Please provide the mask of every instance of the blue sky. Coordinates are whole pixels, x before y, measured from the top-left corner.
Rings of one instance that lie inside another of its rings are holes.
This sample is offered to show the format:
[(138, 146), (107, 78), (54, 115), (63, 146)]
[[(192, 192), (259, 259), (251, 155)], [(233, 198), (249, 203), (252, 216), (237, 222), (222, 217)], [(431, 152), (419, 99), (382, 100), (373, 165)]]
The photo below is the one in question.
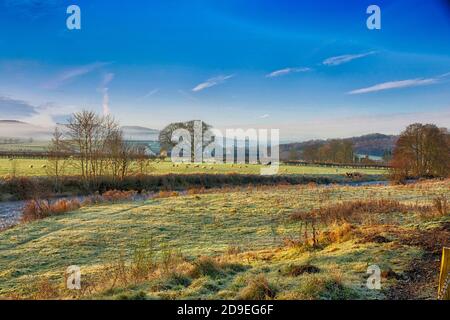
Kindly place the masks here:
[[(294, 1), (280, 0), (138, 1), (74, 0), (70, 1), (4, 0), (0, 2), (0, 119), (19, 119), (43, 126), (51, 126), (73, 112), (84, 108), (112, 114), (124, 124), (140, 125), (160, 129), (169, 122), (194, 119), (201, 119), (219, 128), (279, 128), (282, 139), (301, 140), (313, 138), (342, 137), (374, 132), (398, 133), (410, 122), (433, 122), (441, 126), (450, 126), (450, 6), (448, 1), (398, 0)], [(368, 30), (366, 26), (366, 9), (372, 3), (381, 7), (382, 30)], [(81, 8), (82, 30), (66, 29), (66, 7), (75, 3)]]

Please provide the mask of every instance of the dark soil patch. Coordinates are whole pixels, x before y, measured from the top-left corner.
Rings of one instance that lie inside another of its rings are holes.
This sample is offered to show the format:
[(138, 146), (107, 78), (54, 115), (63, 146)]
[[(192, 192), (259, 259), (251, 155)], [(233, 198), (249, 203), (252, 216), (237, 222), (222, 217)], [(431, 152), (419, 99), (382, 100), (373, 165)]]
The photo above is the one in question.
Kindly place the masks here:
[(429, 230), (420, 230), (409, 232), (403, 235), (399, 240), (402, 245), (415, 246), (421, 247), (426, 253), (419, 259), (415, 259), (404, 273), (401, 280), (398, 281), (397, 284), (390, 288), (386, 294), (389, 299), (398, 299), (402, 300), (417, 299), (436, 299), (437, 295), (440, 264), (440, 258), (442, 251), (442, 247), (450, 245), (450, 224), (448, 222), (437, 228)]
[(385, 237), (380, 235), (367, 235), (357, 242), (360, 243), (365, 243), (369, 242), (378, 243), (387, 243), (392, 242), (392, 241)]

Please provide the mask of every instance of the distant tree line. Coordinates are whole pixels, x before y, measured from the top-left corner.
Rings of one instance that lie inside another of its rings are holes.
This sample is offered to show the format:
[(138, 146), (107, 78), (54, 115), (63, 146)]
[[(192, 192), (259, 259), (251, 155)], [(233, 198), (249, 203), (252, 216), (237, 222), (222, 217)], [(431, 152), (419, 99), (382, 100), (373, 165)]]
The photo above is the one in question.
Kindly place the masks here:
[(346, 140), (341, 140), (335, 139), (324, 143), (312, 144), (304, 147), (302, 154), (302, 159), (309, 162), (321, 162), (344, 163), (353, 163), (355, 160), (355, 155), (352, 141)]

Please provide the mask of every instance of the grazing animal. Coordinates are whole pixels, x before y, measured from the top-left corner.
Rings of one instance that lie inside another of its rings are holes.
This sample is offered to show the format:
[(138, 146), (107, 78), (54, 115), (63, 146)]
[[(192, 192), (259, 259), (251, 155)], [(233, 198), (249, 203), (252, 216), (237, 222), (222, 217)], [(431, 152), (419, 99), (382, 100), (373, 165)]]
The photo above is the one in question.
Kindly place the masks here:
[(347, 171), (346, 176), (349, 178), (353, 179), (362, 178), (362, 174), (358, 172), (348, 172)]

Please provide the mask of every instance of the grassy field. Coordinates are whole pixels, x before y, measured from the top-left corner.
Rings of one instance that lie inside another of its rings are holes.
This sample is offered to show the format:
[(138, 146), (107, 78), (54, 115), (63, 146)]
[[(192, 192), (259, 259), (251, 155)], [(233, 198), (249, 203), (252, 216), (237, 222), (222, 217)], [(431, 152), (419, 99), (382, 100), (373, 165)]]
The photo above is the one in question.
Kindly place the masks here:
[(11, 152), (24, 151), (39, 152), (43, 152), (47, 150), (49, 145), (49, 142), (41, 141), (35, 141), (31, 142), (25, 143), (20, 143), (6, 144), (4, 143), (0, 144), (0, 151), (7, 151)]
[[(169, 161), (162, 161), (160, 162), (152, 161), (146, 173), (151, 174), (166, 174), (170, 173), (189, 174), (197, 173), (220, 174), (232, 173), (249, 174), (260, 174), (261, 165), (229, 164), (209, 164), (195, 165), (181, 164), (175, 165)], [(14, 171), (16, 176), (46, 176), (48, 173), (46, 168), (47, 160), (41, 159), (18, 159), (12, 160), (0, 158), (0, 177), (12, 175)], [(369, 175), (382, 175), (387, 172), (383, 169), (361, 169), (337, 168), (313, 166), (280, 165), (279, 174), (296, 174), (319, 175), (342, 175), (348, 172), (357, 171)], [(78, 169), (73, 165), (66, 165), (65, 174), (70, 175), (78, 175)], [(137, 170), (133, 166), (131, 170)]]
[[(0, 298), (48, 298), (181, 299), (216, 298), (220, 299), (251, 298), (302, 299), (395, 298), (409, 290), (410, 281), (406, 281), (413, 265), (418, 271), (433, 270), (426, 282), (417, 284), (410, 290), (415, 298), (435, 298), (438, 260), (423, 260), (426, 255), (439, 253), (440, 247), (450, 241), (450, 215), (427, 214), (413, 209), (402, 212), (367, 212), (355, 220), (323, 227), (320, 232), (335, 232), (340, 237), (315, 247), (299, 242), (301, 221), (289, 219), (293, 212), (334, 205), (347, 201), (381, 199), (399, 201), (400, 205), (415, 207), (432, 206), (435, 197), (450, 195), (450, 180), (436, 182), (426, 182), (403, 186), (345, 187), (284, 186), (219, 190), (206, 193), (151, 200), (85, 207), (77, 211), (18, 226), (0, 233)], [(69, 265), (81, 266), (83, 290), (75, 294), (64, 289), (64, 272)], [(373, 264), (378, 265), (384, 273), (381, 290), (370, 290), (366, 287), (367, 267)], [(421, 269), (416, 265), (422, 261), (428, 263)]]

